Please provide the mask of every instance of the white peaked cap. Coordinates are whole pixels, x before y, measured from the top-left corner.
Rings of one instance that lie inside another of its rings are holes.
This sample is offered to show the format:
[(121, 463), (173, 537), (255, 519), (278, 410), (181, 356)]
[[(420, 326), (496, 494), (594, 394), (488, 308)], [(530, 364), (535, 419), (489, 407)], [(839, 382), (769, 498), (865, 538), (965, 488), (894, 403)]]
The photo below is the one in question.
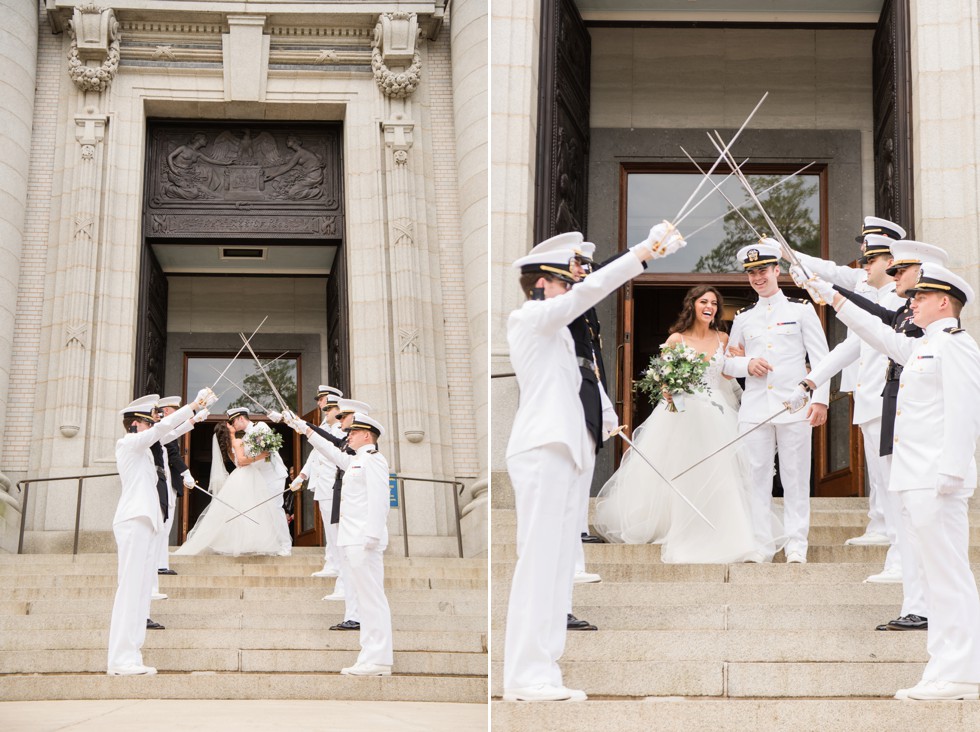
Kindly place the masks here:
[(181, 405), (181, 396), (168, 396), (158, 400), (157, 405), (159, 407), (170, 407), (179, 408)]
[(384, 437), (384, 429), (380, 422), (360, 412), (355, 412), (353, 420), (350, 426), (349, 430), (367, 430), (375, 432), (380, 437)]
[(340, 399), (337, 404), (341, 414), (352, 413), (359, 413), (366, 416), (372, 408), (366, 403), (361, 401), (350, 399)]
[(948, 264), (948, 253), (940, 247), (930, 244), (912, 240), (900, 240), (892, 243), (891, 248), (893, 262), (888, 271), (904, 266), (916, 264), (935, 264), (944, 267)]
[(897, 240), (904, 239), (907, 233), (905, 229), (894, 222), (881, 218), (873, 216), (865, 216), (861, 236), (855, 238), (857, 242), (861, 243), (864, 237), (870, 234), (876, 234), (885, 236), (893, 240)]
[(913, 294), (917, 292), (937, 292), (950, 295), (958, 299), (964, 304), (970, 303), (975, 297), (972, 287), (961, 277), (944, 267), (936, 264), (924, 263), (920, 269), (918, 281), (915, 286), (906, 291), (907, 294)]
[(119, 412), (120, 417), (130, 413), (148, 413), (152, 411), (160, 398), (158, 394), (149, 394), (141, 397), (133, 401)]
[(764, 238), (757, 243), (743, 247), (737, 254), (737, 259), (742, 263), (743, 269), (749, 269), (772, 264), (778, 264), (781, 254), (781, 248), (779, 244), (776, 240), (769, 238)]

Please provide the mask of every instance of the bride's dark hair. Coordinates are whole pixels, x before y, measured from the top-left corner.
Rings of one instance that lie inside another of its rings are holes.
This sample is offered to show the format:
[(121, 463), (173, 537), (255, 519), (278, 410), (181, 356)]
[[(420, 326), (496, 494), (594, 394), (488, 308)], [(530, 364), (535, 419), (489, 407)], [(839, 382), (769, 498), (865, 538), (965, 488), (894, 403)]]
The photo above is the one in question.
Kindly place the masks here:
[(717, 310), (708, 328), (721, 332), (727, 332), (722, 316), (724, 302), (722, 294), (714, 287), (709, 285), (699, 285), (689, 289), (684, 298), (682, 308), (677, 319), (669, 330), (670, 334), (687, 331), (692, 326), (695, 319), (695, 302), (703, 295), (709, 292), (714, 294), (717, 299)]
[(230, 460), (234, 461), (234, 452), (232, 448), (232, 444), (230, 430), (226, 424), (219, 422), (215, 427), (218, 444), (221, 450), (222, 454), (226, 461)]

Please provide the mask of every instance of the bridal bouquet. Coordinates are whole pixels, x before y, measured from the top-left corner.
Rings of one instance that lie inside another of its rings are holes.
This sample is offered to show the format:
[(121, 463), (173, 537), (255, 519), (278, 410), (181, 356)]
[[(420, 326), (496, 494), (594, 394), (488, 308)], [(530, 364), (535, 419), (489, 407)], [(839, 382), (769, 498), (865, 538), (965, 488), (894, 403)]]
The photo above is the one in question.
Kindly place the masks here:
[(271, 454), (276, 453), (282, 447), (283, 443), (282, 436), (275, 432), (265, 423), (259, 423), (243, 437), (245, 455), (249, 457), (254, 457), (263, 452), (268, 452), (270, 455), (265, 458), (266, 462), (271, 460)]
[(704, 376), (709, 362), (696, 350), (681, 343), (672, 346), (662, 345), (659, 356), (652, 357), (648, 366), (641, 378), (634, 383), (634, 388), (646, 393), (654, 407), (665, 397), (665, 392), (670, 393), (673, 403), (668, 402), (667, 410), (673, 412), (684, 411), (683, 400), (678, 398), (681, 394), (706, 391), (707, 385)]

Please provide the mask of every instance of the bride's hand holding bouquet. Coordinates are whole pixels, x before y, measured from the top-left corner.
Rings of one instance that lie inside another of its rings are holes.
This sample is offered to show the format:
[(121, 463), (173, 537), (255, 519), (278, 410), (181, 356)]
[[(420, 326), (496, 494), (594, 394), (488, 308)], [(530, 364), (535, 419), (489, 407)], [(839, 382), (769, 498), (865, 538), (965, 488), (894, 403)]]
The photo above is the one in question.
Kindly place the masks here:
[(646, 393), (652, 405), (656, 406), (663, 399), (667, 400), (667, 410), (671, 412), (684, 411), (683, 395), (706, 391), (707, 385), (704, 376), (708, 366), (708, 360), (697, 350), (681, 343), (673, 345), (663, 345), (659, 355), (651, 358), (650, 363), (640, 379), (634, 383), (634, 388)]

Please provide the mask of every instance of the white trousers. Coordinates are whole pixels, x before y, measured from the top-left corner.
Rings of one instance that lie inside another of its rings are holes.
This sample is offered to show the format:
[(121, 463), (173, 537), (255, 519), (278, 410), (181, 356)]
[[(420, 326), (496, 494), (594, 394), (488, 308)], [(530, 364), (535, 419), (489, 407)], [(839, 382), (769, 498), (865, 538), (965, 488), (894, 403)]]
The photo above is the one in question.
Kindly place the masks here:
[[(750, 490), (751, 519), (758, 549), (767, 559), (771, 559), (773, 542), (771, 519), (774, 460), (778, 450), (780, 475), (784, 496), (784, 527), (787, 539), (785, 549), (787, 554), (794, 552), (806, 553), (808, 542), (810, 498), (811, 438), (812, 428), (806, 420), (791, 423), (777, 424), (769, 423), (757, 428), (744, 439), (746, 456), (749, 463), (751, 485)], [(739, 433), (744, 433), (756, 426), (756, 423), (739, 422)]]
[[(581, 472), (575, 490), (582, 492), (581, 503), (580, 533), (589, 533), (588, 515), (591, 486), (594, 472), (594, 461), (590, 470)], [(584, 548), (583, 542), (579, 539), (574, 548), (575, 555), (574, 562), (574, 573), (586, 572)], [(569, 592), (567, 613), (572, 615), (572, 597), (574, 590), (574, 583)]]
[(149, 616), (150, 596), (157, 569), (158, 532), (154, 531), (151, 521), (144, 516), (113, 524), (113, 531), (117, 546), (118, 559), (117, 574), (118, 583), (110, 623), (107, 664), (109, 669), (143, 664), (141, 650), (146, 637), (146, 621)]
[(951, 682), (980, 683), (980, 598), (969, 560), (968, 495), (938, 496), (934, 489), (901, 491), (903, 515), (911, 544), (921, 556), (929, 602), (927, 645), (930, 658), (923, 675), (923, 680)]
[(332, 565), (339, 573), (334, 585), (334, 592), (343, 594), (345, 598), (345, 607), (344, 620), (359, 621), (359, 609), (356, 589), (350, 580), (351, 569), (345, 553), (337, 544), (339, 524), (330, 524), (330, 517), (332, 506), (332, 499), (325, 501), (317, 501), (320, 510), (323, 523), (325, 540), (325, 566)]
[(350, 586), (356, 591), (360, 614), (360, 628), (359, 641), (361, 649), (357, 659), (357, 664), (366, 664), (393, 665), (392, 629), (390, 609), (384, 591), (384, 577), (383, 554), (381, 550), (367, 550), (360, 546), (345, 546), (344, 551), (350, 571)]
[(508, 459), (508, 471), (513, 485), (517, 518), (517, 556), (509, 599), (505, 638), (504, 669), (504, 689), (513, 689), (544, 684), (563, 686), (558, 660), (564, 652), (568, 601), (573, 578), (576, 551), (575, 544), (581, 544), (582, 501), (586, 500), (587, 492), (579, 491), (581, 472), (591, 473), (595, 454), (590, 455), (584, 471), (578, 471), (565, 445), (551, 444), (523, 452)]
[[(888, 501), (886, 508), (896, 515), (897, 541), (902, 571), (903, 601), (900, 617), (912, 614), (922, 617), (929, 617), (924, 568), (917, 544), (912, 543), (908, 528), (908, 521), (910, 517), (906, 517), (902, 497), (904, 492), (888, 491)], [(883, 457), (890, 477), (892, 455)], [(888, 561), (886, 556), (886, 567)]]
[[(264, 506), (275, 530), (281, 550), (292, 550), (292, 537), (283, 507), (282, 493), (286, 489), (283, 479), (276, 478), (269, 482), (270, 500)], [(277, 494), (281, 497), (278, 501), (270, 498), (272, 494)]]
[[(169, 538), (176, 511), (176, 506), (169, 506), (168, 513), (168, 517), (165, 521), (163, 530), (157, 534), (156, 545), (156, 569), (169, 569)], [(151, 593), (155, 594), (159, 593), (159, 575), (155, 570), (153, 574)]]
[(898, 533), (901, 520), (901, 503), (888, 490), (890, 475), (890, 456), (880, 456), (881, 419), (879, 418), (859, 425), (862, 432), (868, 476), (869, 521), (866, 531), (886, 535), (890, 541), (884, 564), (884, 570), (900, 569), (902, 565), (901, 550), (898, 540)]
[(333, 503), (332, 498), (325, 500), (317, 500), (324, 531), (324, 569), (332, 568), (338, 571), (341, 562), (337, 545), (337, 537), (339, 524), (331, 524), (330, 521)]

